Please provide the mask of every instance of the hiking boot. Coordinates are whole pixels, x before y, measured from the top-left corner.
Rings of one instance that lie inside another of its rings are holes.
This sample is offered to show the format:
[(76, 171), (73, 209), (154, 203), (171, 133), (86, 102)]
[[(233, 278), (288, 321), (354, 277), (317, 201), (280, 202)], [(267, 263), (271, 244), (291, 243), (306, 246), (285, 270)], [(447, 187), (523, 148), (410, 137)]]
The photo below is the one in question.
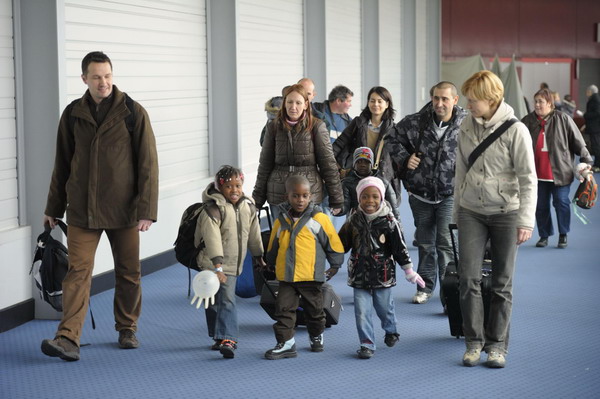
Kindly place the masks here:
[(52, 340), (47, 339), (42, 341), (41, 349), (44, 354), (51, 357), (58, 357), (66, 361), (76, 361), (80, 359), (80, 350), (79, 346), (72, 341), (62, 336), (58, 336)]
[(374, 355), (374, 351), (371, 349), (364, 346), (361, 346), (359, 350), (357, 352), (359, 358), (362, 359), (369, 359)]
[(488, 354), (486, 365), (491, 368), (504, 368), (506, 362), (504, 354), (501, 353), (497, 351), (490, 351)]
[(548, 238), (546, 237), (541, 237), (538, 241), (535, 246), (538, 247), (546, 247), (548, 244)]
[(283, 343), (279, 341), (274, 348), (269, 350), (265, 354), (265, 358), (272, 360), (276, 360), (286, 358), (293, 358), (297, 356), (296, 348), (295, 344), (295, 340), (293, 338)]
[(397, 333), (387, 334), (386, 332), (384, 340), (385, 344), (389, 347), (393, 347), (399, 340), (399, 334)]
[(479, 363), (481, 354), (481, 350), (479, 349), (469, 349), (464, 353), (463, 358), (463, 365), (467, 367), (473, 367), (477, 365)]
[(423, 304), (427, 302), (431, 296), (433, 294), (422, 291), (418, 291), (414, 296), (411, 301), (415, 304)]
[(236, 342), (232, 340), (225, 339), (221, 341), (220, 349), (219, 349), (224, 358), (234, 358), (234, 352), (237, 348), (237, 344)]
[(217, 339), (215, 339), (213, 344), (210, 349), (214, 351), (216, 351), (220, 350), (221, 345), (222, 341)]
[(561, 234), (559, 235), (558, 248), (566, 248), (567, 246), (567, 235), (565, 234)]
[(139, 347), (139, 342), (137, 339), (134, 331), (130, 329), (119, 330), (119, 336), (118, 341), (120, 349), (134, 349)]
[(319, 334), (321, 335), (314, 337), (310, 336), (310, 341), (311, 351), (314, 352), (321, 352), (325, 349), (323, 343), (324, 339), (323, 334)]

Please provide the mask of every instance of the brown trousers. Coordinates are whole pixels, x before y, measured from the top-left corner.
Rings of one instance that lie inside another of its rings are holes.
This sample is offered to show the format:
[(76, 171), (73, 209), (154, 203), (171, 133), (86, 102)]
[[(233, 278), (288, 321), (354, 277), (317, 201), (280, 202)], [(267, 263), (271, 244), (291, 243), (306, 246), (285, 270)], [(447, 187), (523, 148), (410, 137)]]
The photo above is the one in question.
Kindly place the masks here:
[(91, 230), (69, 225), (67, 241), (69, 254), (69, 267), (68, 272), (63, 282), (63, 315), (56, 336), (63, 336), (73, 341), (79, 345), (79, 341), (88, 308), (94, 262), (96, 251), (101, 235), (105, 231), (110, 243), (114, 260), (115, 280), (114, 309), (115, 325), (116, 330), (128, 329), (137, 330), (137, 321), (141, 312), (141, 267), (139, 257), (139, 233), (136, 226), (131, 228), (102, 230)]

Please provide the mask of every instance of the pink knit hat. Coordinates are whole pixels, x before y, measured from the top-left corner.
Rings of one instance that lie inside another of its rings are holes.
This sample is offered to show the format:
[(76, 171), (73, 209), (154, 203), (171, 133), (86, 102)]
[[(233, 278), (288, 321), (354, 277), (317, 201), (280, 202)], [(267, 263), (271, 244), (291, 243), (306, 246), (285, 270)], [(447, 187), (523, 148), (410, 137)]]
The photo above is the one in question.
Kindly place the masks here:
[(357, 185), (356, 190), (359, 199), (361, 194), (367, 187), (373, 187), (377, 188), (380, 193), (381, 199), (381, 203), (385, 202), (384, 201), (385, 195), (385, 187), (383, 182), (380, 178), (371, 176), (361, 179)]

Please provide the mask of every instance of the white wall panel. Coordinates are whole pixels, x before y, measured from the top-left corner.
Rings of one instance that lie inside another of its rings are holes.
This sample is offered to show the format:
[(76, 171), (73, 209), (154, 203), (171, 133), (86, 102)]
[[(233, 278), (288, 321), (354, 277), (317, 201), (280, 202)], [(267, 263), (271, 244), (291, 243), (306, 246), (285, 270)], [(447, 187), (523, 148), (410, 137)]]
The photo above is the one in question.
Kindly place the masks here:
[[(326, 0), (326, 35), (327, 73), (326, 77), (327, 83), (327, 89), (317, 88), (318, 93), (316, 101), (324, 101), (332, 88), (340, 84), (345, 86), (354, 92), (353, 105), (349, 112), (350, 116), (357, 116), (366, 104), (365, 93), (362, 93), (362, 59), (361, 0)], [(379, 29), (375, 25), (368, 28)]]
[(11, 1), (0, 1), (0, 8), (0, 231), (12, 229), (18, 227), (18, 208), (17, 153), (15, 99), (15, 83), (13, 25), (12, 6)]
[(206, 14), (204, 1), (123, 0), (119, 1), (87, 0), (65, 0), (65, 18), (66, 84), (69, 100), (79, 97), (86, 89), (80, 78), (80, 61), (88, 51), (101, 50), (107, 53), (113, 62), (115, 84), (144, 106), (148, 112), (156, 135), (159, 157), (161, 198), (198, 188), (200, 181), (208, 176), (207, 81)]
[(260, 153), (259, 136), (267, 120), (264, 108), (265, 102), (272, 97), (280, 95), (282, 87), (295, 83), (303, 77), (304, 59), (303, 0), (283, 0), (279, 1), (261, 0), (239, 0), (237, 4), (238, 20), (238, 79), (239, 85), (238, 112), (241, 140), (241, 151), (242, 167), (248, 175), (256, 172)]
[(388, 89), (391, 93), (396, 111), (396, 122), (404, 116), (400, 108), (402, 91), (401, 82), (401, 66), (402, 62), (401, 41), (401, 9), (401, 3), (396, 0), (380, 0), (379, 5), (379, 18), (380, 22), (379, 26), (380, 48), (380, 84)]
[[(416, 109), (418, 110), (430, 100), (429, 93), (430, 86), (438, 82), (427, 82), (428, 70), (427, 47), (429, 43), (429, 40), (439, 40), (439, 38), (428, 38), (427, 33), (427, 23), (417, 23), (415, 35), (416, 41), (416, 56), (415, 63), (417, 67), (415, 79), (416, 85)], [(427, 9), (428, 2), (416, 1), (416, 21), (426, 21)], [(431, 60), (431, 62), (439, 62), (439, 60)]]

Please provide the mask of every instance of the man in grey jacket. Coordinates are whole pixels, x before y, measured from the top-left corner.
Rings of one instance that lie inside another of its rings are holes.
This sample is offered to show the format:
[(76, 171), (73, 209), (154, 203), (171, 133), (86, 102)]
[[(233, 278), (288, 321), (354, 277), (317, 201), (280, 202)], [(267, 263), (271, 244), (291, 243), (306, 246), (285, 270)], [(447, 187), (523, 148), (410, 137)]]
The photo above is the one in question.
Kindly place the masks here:
[[(413, 214), (419, 251), (418, 273), (422, 276), (426, 284), (424, 288), (418, 287), (413, 299), (413, 303), (418, 304), (426, 303), (434, 291), (437, 280), (442, 281), (447, 263), (452, 259), (452, 251), (449, 227), (452, 218), (454, 183), (454, 174), (457, 144), (457, 136), (460, 124), (467, 114), (465, 110), (457, 106), (458, 96), (456, 86), (450, 82), (443, 81), (433, 86), (430, 92), (431, 101), (417, 113), (407, 116), (397, 124), (397, 134), (389, 139), (390, 153), (395, 165), (404, 172), (402, 177), (403, 183), (409, 194), (409, 201)], [(443, 296), (440, 295), (443, 304)]]

